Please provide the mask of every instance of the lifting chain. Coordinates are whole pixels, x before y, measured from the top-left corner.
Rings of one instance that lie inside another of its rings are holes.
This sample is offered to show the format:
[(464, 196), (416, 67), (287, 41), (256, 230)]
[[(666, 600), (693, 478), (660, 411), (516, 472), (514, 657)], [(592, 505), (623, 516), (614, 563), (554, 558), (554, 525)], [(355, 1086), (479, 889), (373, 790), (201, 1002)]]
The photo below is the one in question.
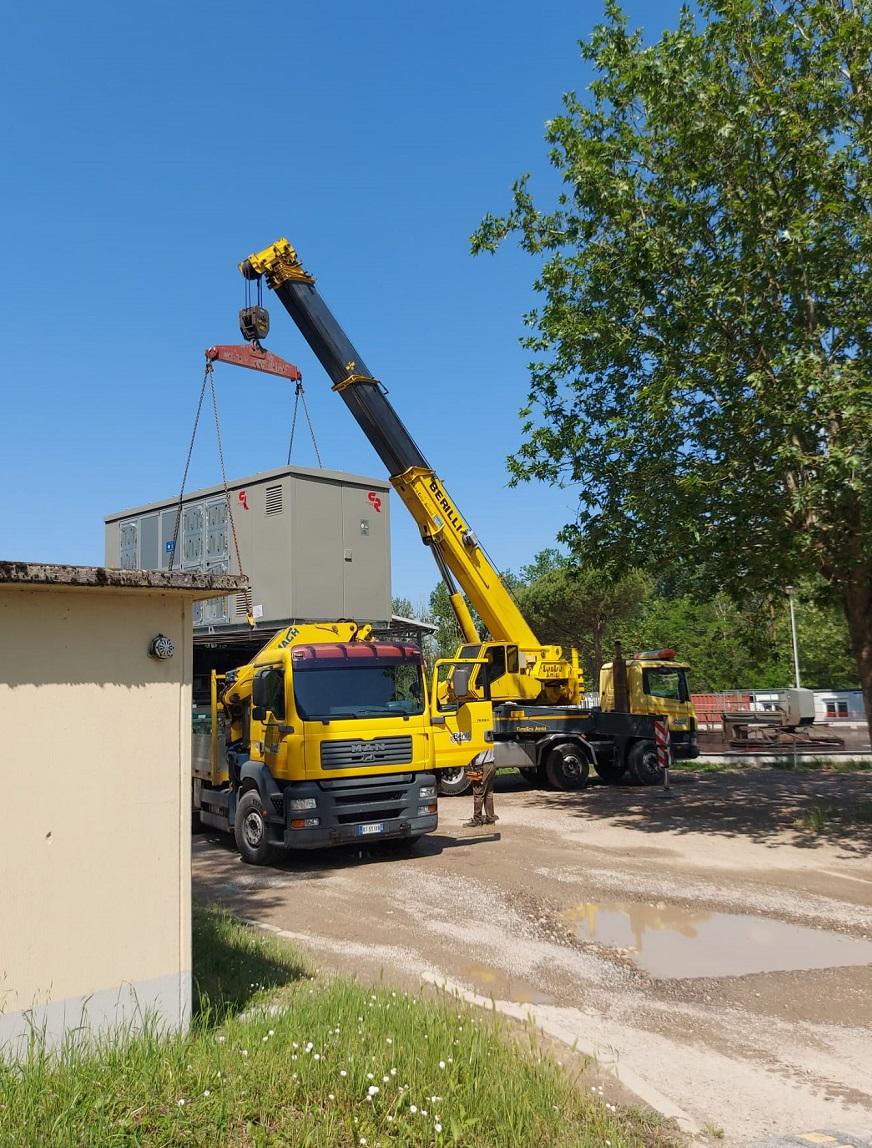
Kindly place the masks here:
[(323, 464), (309, 412), (302, 382), (298, 381), (295, 388), (295, 396), (287, 462), (290, 466), (293, 448), (300, 400), (302, 400), (303, 408), (319, 469), (323, 469)]
[[(210, 390), (223, 488), (238, 570), (240, 574), (244, 573), (227, 480), (216, 392), (214, 381), (214, 369), (211, 361), (207, 361), (201, 388), (179, 494), (172, 552), (170, 557), (169, 570), (173, 570), (178, 549), (185, 488), (194, 447), (207, 385)], [(248, 624), (254, 628), (255, 622), (252, 603), (252, 590), (250, 586), (244, 591)]]

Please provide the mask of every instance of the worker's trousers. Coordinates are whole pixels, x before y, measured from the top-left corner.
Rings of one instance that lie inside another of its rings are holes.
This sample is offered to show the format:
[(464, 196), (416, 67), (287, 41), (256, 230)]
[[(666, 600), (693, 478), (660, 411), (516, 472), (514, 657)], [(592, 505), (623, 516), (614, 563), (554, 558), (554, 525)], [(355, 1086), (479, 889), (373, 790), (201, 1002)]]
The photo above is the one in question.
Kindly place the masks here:
[(474, 804), (473, 815), (474, 820), (494, 820), (493, 789), (496, 769), (493, 760), (482, 763), (481, 767), (482, 773), (481, 781), (473, 782), (473, 800)]

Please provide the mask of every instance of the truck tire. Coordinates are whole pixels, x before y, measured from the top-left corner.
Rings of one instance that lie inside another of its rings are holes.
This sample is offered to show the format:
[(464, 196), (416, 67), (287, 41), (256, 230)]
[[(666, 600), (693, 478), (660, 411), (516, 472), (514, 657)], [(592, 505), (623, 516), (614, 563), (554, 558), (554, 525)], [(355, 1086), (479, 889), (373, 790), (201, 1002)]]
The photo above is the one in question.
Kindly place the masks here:
[(612, 761), (597, 761), (594, 765), (594, 769), (601, 780), (608, 784), (618, 783), (625, 774), (627, 770), (627, 764), (625, 761), (617, 764)]
[(250, 789), (242, 795), (237, 805), (234, 823), (234, 834), (237, 847), (244, 862), (254, 865), (265, 865), (270, 860), (273, 850), (268, 838), (268, 813), (257, 789)]
[(557, 745), (550, 750), (545, 761), (545, 774), (550, 784), (556, 789), (564, 791), (578, 790), (584, 787), (589, 773), (589, 765), (586, 754), (576, 743), (566, 742)]
[(437, 781), (438, 795), (443, 796), (458, 796), (467, 792), (471, 787), (471, 783), (463, 767), (458, 767), (454, 769), (443, 769), (438, 772)]
[(540, 787), (543, 783), (543, 779), (538, 767), (519, 767), (518, 772), (524, 781), (531, 787)]
[(630, 773), (637, 782), (643, 785), (651, 786), (663, 783), (664, 772), (658, 763), (656, 744), (652, 740), (636, 741), (631, 748), (628, 757)]

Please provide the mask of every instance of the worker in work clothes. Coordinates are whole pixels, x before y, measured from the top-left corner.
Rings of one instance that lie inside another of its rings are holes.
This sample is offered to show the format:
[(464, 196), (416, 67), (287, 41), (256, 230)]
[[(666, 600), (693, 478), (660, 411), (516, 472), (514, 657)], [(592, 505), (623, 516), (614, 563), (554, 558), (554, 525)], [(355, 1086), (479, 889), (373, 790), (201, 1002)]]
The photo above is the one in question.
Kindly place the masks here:
[(473, 782), (473, 817), (463, 825), (470, 827), (496, 823), (499, 819), (494, 811), (493, 790), (496, 771), (493, 758), (493, 750), (488, 750), (478, 755), (467, 772)]

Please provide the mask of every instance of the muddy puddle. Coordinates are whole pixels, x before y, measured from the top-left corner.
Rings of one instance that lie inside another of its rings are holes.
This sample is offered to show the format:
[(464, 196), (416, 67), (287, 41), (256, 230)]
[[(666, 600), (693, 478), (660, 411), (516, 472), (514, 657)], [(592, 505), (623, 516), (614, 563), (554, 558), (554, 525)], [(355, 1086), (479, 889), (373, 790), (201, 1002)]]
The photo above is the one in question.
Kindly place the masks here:
[(553, 999), (521, 980), (511, 977), (503, 970), (484, 965), (470, 964), (465, 967), (465, 977), (480, 994), (499, 1000), (511, 1001), (522, 1004), (553, 1004)]
[(825, 931), (749, 915), (695, 911), (659, 902), (655, 903), (582, 903), (561, 914), (563, 921), (583, 939), (621, 950), (641, 969), (658, 979), (732, 976), (774, 971), (803, 970), (871, 964), (872, 944)]

